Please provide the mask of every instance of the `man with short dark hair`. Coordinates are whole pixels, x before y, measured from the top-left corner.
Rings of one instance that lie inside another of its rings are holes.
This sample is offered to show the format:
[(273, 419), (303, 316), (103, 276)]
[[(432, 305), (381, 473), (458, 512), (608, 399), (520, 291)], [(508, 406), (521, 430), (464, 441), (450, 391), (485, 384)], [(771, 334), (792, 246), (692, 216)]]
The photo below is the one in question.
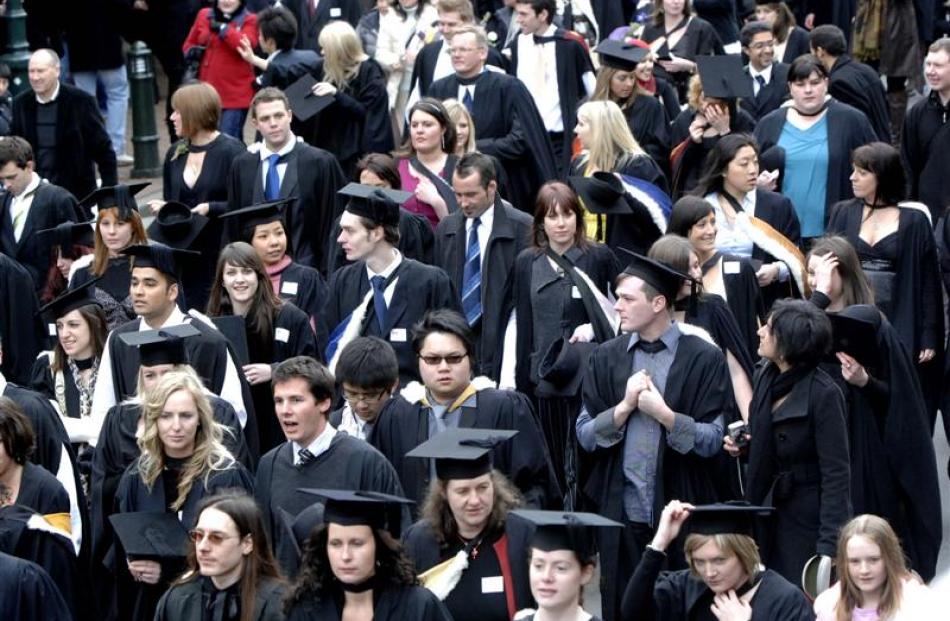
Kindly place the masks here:
[[(295, 575), (299, 559), (292, 530), (295, 518), (314, 503), (311, 496), (299, 493), (300, 488), (312, 487), (381, 492), (402, 497), (402, 489), (392, 465), (372, 446), (345, 433), (340, 433), (327, 421), (335, 389), (334, 377), (326, 367), (309, 357), (299, 356), (285, 360), (274, 369), (272, 383), (276, 415), (287, 440), (261, 457), (256, 474), (255, 497), (263, 511), (264, 521), (277, 558), (287, 575)], [(404, 513), (404, 527), (408, 525), (408, 509)]]
[[(279, 199), (296, 198), (288, 205), (286, 216), (293, 257), (299, 263), (326, 272), (325, 242), (338, 211), (337, 192), (346, 182), (339, 163), (331, 153), (299, 141), (291, 129), (293, 113), (286, 95), (278, 88), (268, 87), (260, 90), (252, 100), (250, 108), (252, 124), (262, 134), (262, 141), (234, 160), (229, 174), (228, 211)], [(236, 222), (232, 222), (227, 230), (227, 237), (232, 241), (241, 239)]]
[(305, 74), (316, 72), (319, 57), (315, 51), (307, 49), (294, 49), (297, 35), (297, 23), (292, 12), (280, 5), (267, 8), (257, 14), (259, 34), (258, 45), (267, 56), (263, 58), (256, 56), (248, 39), (242, 39), (238, 52), (245, 60), (262, 72), (253, 83), (255, 88), (277, 87), (284, 90)]
[(377, 336), (357, 337), (342, 351), (336, 366), (336, 378), (344, 399), (344, 406), (330, 413), (330, 423), (339, 430), (369, 442), (379, 415), (399, 386), (399, 372), (398, 361), (391, 345)]
[(460, 210), (442, 219), (436, 230), (434, 263), (445, 269), (453, 283), (466, 319), (476, 336), (475, 354), (478, 362), (473, 365), (475, 372), (496, 381), (500, 380), (504, 335), (513, 306), (513, 270), (516, 259), (522, 250), (528, 246), (532, 221), (531, 217), (507, 204), (499, 197), (493, 161), (485, 155), (476, 152), (464, 155), (455, 166), (452, 183)]
[(787, 97), (787, 85), (788, 65), (775, 61), (774, 54), (775, 39), (770, 25), (760, 21), (754, 21), (746, 24), (740, 31), (740, 40), (742, 51), (749, 59), (749, 64), (744, 68), (751, 81), (753, 89), (753, 97), (740, 99), (740, 106), (750, 114), (756, 122), (771, 111), (778, 109)]
[(390, 343), (396, 353), (401, 386), (419, 377), (409, 340), (409, 331), (429, 309), (458, 308), (458, 300), (448, 276), (442, 269), (405, 258), (396, 248), (399, 238), (399, 206), (411, 194), (352, 183), (340, 191), (349, 200), (340, 220), (340, 234), (337, 240), (351, 264), (337, 270), (331, 277), (329, 284), (330, 291), (324, 317), (331, 335), (326, 357), (334, 371), (340, 354), (353, 339), (359, 336), (377, 336)]
[(833, 25), (823, 25), (815, 28), (809, 35), (809, 42), (812, 54), (817, 57), (829, 73), (829, 94), (840, 101), (856, 108), (866, 115), (880, 141), (891, 143), (890, 120), (886, 94), (881, 78), (874, 69), (853, 59), (847, 52), (847, 42), (841, 29)]
[(33, 147), (36, 172), (43, 178), (67, 190), (80, 200), (97, 188), (96, 167), (103, 187), (117, 184), (117, 167), (116, 156), (95, 99), (78, 88), (60, 82), (60, 58), (50, 49), (39, 49), (31, 55), (29, 63), (29, 78), (32, 89), (15, 96), (10, 134), (24, 137)]
[(33, 281), (34, 288), (38, 294), (43, 290), (51, 267), (56, 263), (51, 253), (53, 245), (49, 236), (41, 237), (36, 235), (39, 231), (51, 229), (64, 222), (80, 222), (82, 218), (76, 198), (66, 190), (43, 180), (34, 170), (35, 164), (32, 148), (26, 140), (17, 136), (0, 139), (0, 177), (4, 190), (0, 203), (0, 251), (16, 260), (28, 270)]

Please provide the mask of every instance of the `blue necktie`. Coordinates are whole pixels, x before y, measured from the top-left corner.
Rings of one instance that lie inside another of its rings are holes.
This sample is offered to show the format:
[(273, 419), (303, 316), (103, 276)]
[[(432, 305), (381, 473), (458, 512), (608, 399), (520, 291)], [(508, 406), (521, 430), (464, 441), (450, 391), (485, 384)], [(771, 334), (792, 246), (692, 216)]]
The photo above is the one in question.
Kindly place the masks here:
[(373, 291), (374, 306), (377, 322), (379, 327), (380, 333), (385, 336), (385, 329), (388, 309), (386, 303), (384, 295), (385, 289), (385, 277), (377, 275), (372, 277), (370, 281)]
[(471, 115), (473, 110), (473, 106), (474, 102), (471, 88), (466, 86), (462, 101), (463, 104), (466, 108)]
[(476, 217), (473, 221), (470, 229), (463, 275), (462, 306), (467, 322), (471, 326), (475, 324), (481, 316), (482, 312), (480, 293), (481, 270), (480, 257), (480, 249), (477, 231), (480, 224), (480, 219)]
[(764, 77), (761, 75), (756, 75), (754, 79), (758, 83), (759, 89), (759, 93), (756, 93), (756, 97), (760, 92), (761, 94), (762, 89), (765, 88), (766, 84)]
[(265, 200), (272, 201), (279, 199), (280, 181), (277, 168), (280, 158), (280, 154), (273, 154), (267, 157), (268, 165), (264, 190)]

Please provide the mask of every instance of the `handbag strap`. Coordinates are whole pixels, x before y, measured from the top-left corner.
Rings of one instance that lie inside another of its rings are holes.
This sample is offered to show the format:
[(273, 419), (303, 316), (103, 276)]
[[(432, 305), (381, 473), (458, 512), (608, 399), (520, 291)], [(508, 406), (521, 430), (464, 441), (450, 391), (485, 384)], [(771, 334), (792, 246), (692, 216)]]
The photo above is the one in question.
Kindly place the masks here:
[(615, 336), (609, 322), (602, 312), (594, 294), (591, 290), (586, 280), (577, 273), (575, 267), (566, 259), (548, 247), (545, 252), (547, 256), (566, 273), (578, 290), (594, 331), (597, 342), (605, 342)]

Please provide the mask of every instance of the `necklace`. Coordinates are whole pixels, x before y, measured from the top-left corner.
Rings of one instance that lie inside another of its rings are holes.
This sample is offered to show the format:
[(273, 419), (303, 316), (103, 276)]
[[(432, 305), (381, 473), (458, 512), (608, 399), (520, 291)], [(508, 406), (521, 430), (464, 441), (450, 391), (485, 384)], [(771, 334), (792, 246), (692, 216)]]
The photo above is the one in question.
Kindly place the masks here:
[(5, 485), (0, 483), (0, 506), (8, 506), (13, 504), (14, 499), (12, 490)]

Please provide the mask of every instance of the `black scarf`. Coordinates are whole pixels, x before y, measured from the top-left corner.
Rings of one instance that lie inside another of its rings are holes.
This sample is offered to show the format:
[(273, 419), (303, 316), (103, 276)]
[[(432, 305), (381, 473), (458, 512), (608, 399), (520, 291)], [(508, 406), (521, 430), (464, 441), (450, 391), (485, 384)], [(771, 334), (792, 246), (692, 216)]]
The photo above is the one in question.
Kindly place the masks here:
[(210, 578), (202, 578), (202, 585), (203, 621), (235, 621), (240, 618), (240, 599), (239, 582), (223, 590), (218, 590)]
[(783, 373), (774, 363), (767, 363), (755, 385), (749, 409), (750, 433), (753, 439), (750, 443), (747, 498), (751, 502), (762, 502), (770, 487), (774, 476), (773, 419), (773, 408), (775, 403), (790, 393), (795, 386), (815, 370), (813, 366), (802, 366), (794, 367)]

